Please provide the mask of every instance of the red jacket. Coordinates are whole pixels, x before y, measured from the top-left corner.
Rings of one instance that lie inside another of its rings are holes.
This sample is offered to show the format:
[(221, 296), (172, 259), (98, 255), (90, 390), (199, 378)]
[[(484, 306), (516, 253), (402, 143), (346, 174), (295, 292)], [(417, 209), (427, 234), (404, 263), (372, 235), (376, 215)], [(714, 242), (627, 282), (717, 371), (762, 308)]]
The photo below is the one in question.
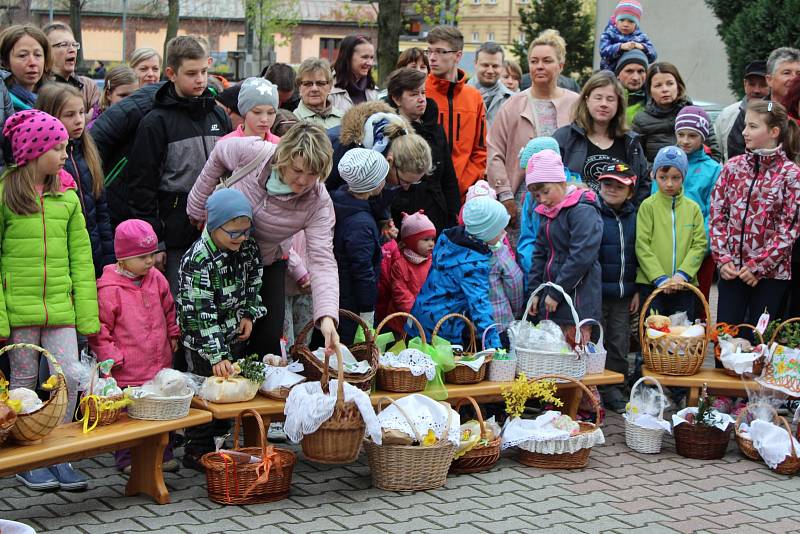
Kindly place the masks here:
[[(381, 277), (379, 283), (379, 303), (376, 309), (376, 316), (382, 319), (391, 314), (398, 312), (410, 313), (419, 292), (426, 281), (431, 265), (431, 257), (419, 264), (413, 263), (406, 258), (396, 241), (390, 241), (384, 245), (383, 250), (384, 255), (381, 267)], [(392, 331), (402, 334), (406, 319), (398, 318), (388, 323), (387, 328)], [(382, 333), (386, 332), (385, 328)]]
[(467, 78), (465, 72), (459, 69), (457, 83), (429, 75), (426, 84), (426, 96), (434, 100), (439, 108), (439, 122), (444, 130), (450, 146), (451, 155), (463, 201), (468, 188), (485, 175), (487, 159), (485, 138), (486, 132), (485, 108), (482, 96), (478, 90), (466, 84)]
[(791, 278), (791, 260), (793, 247), (798, 235), (798, 209), (800, 205), (800, 168), (788, 158), (780, 147), (773, 155), (760, 156), (750, 152), (730, 159), (724, 167), (712, 193), (710, 209), (710, 241), (713, 258), (718, 266), (732, 261), (736, 268), (746, 266), (759, 278), (787, 280)]

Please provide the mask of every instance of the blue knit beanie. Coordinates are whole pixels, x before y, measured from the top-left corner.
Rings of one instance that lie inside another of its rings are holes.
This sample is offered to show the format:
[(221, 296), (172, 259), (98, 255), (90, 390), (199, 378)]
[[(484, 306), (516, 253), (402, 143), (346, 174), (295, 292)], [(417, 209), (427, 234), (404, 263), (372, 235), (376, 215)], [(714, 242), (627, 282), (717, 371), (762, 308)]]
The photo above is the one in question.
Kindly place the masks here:
[(676, 146), (667, 146), (660, 149), (656, 156), (653, 166), (653, 176), (655, 176), (657, 171), (663, 167), (673, 167), (677, 169), (685, 179), (688, 169), (688, 160), (685, 152)]
[(462, 215), (467, 232), (482, 241), (487, 242), (497, 237), (503, 231), (510, 221), (510, 217), (505, 207), (499, 201), (487, 196), (479, 196), (465, 203)]
[(207, 216), (207, 222), (206, 226), (209, 232), (213, 231), (222, 226), (230, 220), (240, 217), (247, 217), (253, 219), (252, 209), (249, 202), (243, 193), (234, 189), (226, 188), (218, 190), (211, 195), (206, 202)]
[(535, 154), (547, 149), (551, 150), (558, 154), (560, 153), (560, 148), (558, 142), (552, 137), (545, 136), (532, 139), (520, 150), (519, 163), (521, 169), (526, 170), (530, 158)]

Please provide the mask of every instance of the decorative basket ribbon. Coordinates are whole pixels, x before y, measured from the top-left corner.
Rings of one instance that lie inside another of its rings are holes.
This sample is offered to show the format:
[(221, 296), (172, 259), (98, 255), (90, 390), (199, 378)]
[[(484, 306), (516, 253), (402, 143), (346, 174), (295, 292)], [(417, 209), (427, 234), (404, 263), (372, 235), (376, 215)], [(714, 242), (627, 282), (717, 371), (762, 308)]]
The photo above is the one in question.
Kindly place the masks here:
[(262, 462), (256, 467), (257, 478), (245, 492), (243, 496), (246, 498), (260, 484), (268, 482), (271, 468), (274, 466), (279, 476), (282, 476), (282, 466), (279, 460), (279, 456), (272, 446), (268, 446), (265, 450), (267, 454), (263, 454)]
[[(97, 427), (100, 419), (100, 414), (105, 411), (109, 411), (118, 410), (132, 404), (132, 400), (126, 396), (122, 399), (116, 400), (110, 400), (104, 397), (93, 394), (91, 395), (85, 395), (81, 400), (78, 407), (78, 413), (82, 413), (78, 419), (78, 421), (83, 423), (83, 433), (88, 433)], [(95, 414), (94, 422), (90, 424), (91, 415), (90, 404), (94, 402)]]

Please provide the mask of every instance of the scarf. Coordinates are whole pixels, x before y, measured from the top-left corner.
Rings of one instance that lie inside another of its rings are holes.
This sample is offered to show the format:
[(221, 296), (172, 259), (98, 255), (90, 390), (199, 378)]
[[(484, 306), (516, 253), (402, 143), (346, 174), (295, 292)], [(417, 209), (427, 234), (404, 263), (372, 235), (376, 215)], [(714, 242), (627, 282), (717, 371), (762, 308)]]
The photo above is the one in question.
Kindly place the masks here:
[(351, 98), (353, 105), (356, 105), (367, 101), (366, 94), (367, 85), (370, 80), (369, 74), (358, 81), (352, 81), (346, 85), (346, 89)]
[(272, 195), (279, 196), (289, 195), (294, 193), (291, 188), (291, 187), (284, 183), (280, 176), (275, 168), (272, 168), (271, 174), (266, 184), (267, 192)]
[(405, 247), (402, 250), (403, 254), (408, 261), (413, 264), (418, 265), (423, 263), (431, 257), (429, 256), (423, 256), (409, 248)]
[(26, 89), (14, 82), (9, 89), (10, 93), (18, 98), (24, 105), (29, 106), (29, 108), (33, 108), (36, 104), (37, 94)]
[(494, 117), (499, 110), (502, 104), (507, 99), (503, 97), (507, 91), (505, 87), (499, 79), (493, 86), (487, 87), (478, 82), (477, 76), (469, 80), (468, 85), (472, 86), (479, 90), (485, 105), (487, 122), (491, 123)]
[(125, 269), (118, 263), (115, 266), (115, 272), (122, 276), (131, 280), (136, 286), (141, 287), (142, 281), (143, 283), (144, 276), (140, 276), (133, 273)]

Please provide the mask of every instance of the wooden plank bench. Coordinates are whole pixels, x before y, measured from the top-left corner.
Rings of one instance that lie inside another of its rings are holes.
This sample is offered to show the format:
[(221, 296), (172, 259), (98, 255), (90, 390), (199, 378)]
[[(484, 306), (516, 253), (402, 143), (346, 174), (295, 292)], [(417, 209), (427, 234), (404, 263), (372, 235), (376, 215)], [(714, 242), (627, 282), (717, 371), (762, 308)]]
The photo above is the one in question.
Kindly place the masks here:
[(97, 427), (89, 433), (83, 433), (82, 423), (73, 423), (59, 426), (39, 443), (31, 445), (4, 444), (0, 449), (0, 476), (6, 476), (37, 468), (91, 457), (125, 448), (131, 448), (131, 472), (125, 491), (126, 497), (143, 493), (150, 496), (159, 504), (168, 504), (170, 499), (163, 477), (162, 466), (163, 454), (169, 439), (169, 432), (212, 422), (212, 415), (208, 411), (192, 409), (186, 418), (167, 421), (132, 420), (125, 414), (121, 415), (118, 421), (110, 425)]
[(662, 386), (673, 387), (684, 387), (688, 389), (687, 400), (687, 406), (697, 406), (701, 389), (704, 383), (708, 384), (708, 389), (718, 393), (739, 395), (746, 397), (746, 387), (752, 388), (758, 386), (754, 380), (731, 376), (725, 373), (723, 369), (709, 368), (702, 368), (697, 374), (689, 376), (677, 376), (658, 374), (643, 366), (642, 371), (643, 375), (654, 378), (660, 382)]
[[(195, 396), (191, 404), (195, 408), (208, 410), (214, 419), (229, 419), (235, 417), (245, 409), (252, 409), (261, 414), (266, 426), (273, 420), (284, 420), (284, 402), (266, 398), (260, 394), (253, 399), (246, 402), (220, 404), (208, 402)], [(496, 382), (485, 381), (472, 385), (461, 385), (447, 384), (448, 399), (451, 403), (467, 396), (471, 396), (479, 402), (496, 402), (501, 400), (501, 390), (510, 386), (511, 382)], [(557, 383), (559, 397), (564, 401), (563, 412), (575, 418), (583, 391), (574, 382)], [(587, 375), (580, 381), (586, 386), (620, 384), (624, 382), (624, 375), (606, 369), (603, 374)], [(243, 422), (245, 442), (249, 445), (257, 443), (257, 427), (252, 418), (244, 418)], [(371, 403), (376, 406), (380, 398), (387, 396), (393, 399), (401, 398), (409, 394), (377, 391), (370, 394)]]

